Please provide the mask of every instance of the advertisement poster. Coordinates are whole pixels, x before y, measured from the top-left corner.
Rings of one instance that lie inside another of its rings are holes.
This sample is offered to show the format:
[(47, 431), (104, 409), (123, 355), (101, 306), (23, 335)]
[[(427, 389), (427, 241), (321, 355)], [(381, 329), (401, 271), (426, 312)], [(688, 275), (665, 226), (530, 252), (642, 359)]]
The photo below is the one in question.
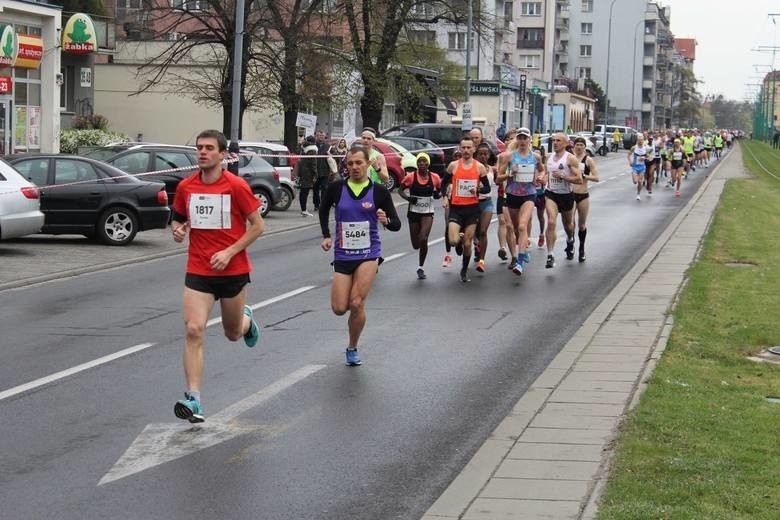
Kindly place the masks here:
[(41, 108), (36, 106), (29, 106), (27, 112), (28, 120), (27, 124), (28, 136), (28, 149), (40, 149), (40, 136), (41, 114)]
[(15, 129), (14, 133), (15, 137), (15, 148), (27, 148), (27, 106), (16, 106), (16, 114)]

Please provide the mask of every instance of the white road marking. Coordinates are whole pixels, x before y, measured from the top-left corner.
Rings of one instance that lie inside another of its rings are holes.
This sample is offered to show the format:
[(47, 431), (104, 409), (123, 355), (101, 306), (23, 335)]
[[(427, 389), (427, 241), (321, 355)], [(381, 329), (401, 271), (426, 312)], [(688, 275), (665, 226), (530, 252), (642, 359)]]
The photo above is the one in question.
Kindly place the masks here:
[[(142, 343), (70, 368), (38, 379), (0, 392), (0, 401), (78, 373), (110, 362), (144, 350), (156, 345), (155, 343)], [(254, 310), (259, 309), (292, 297), (316, 288), (316, 286), (305, 286), (249, 306)], [(221, 317), (217, 317), (207, 322), (207, 327), (222, 322)]]
[(143, 343), (93, 360), (30, 382), (11, 388), (0, 393), (0, 401), (19, 394), (83, 371), (88, 369), (102, 365), (112, 361), (146, 349), (156, 344), (152, 343)]
[(201, 424), (194, 426), (186, 422), (176, 423), (156, 423), (147, 425), (126, 451), (98, 483), (99, 486), (200, 451), (246, 433), (262, 431), (262, 426), (241, 425), (234, 422), (237, 416), (278, 395), (298, 382), (326, 367), (326, 365), (307, 365), (255, 393), (227, 407)]

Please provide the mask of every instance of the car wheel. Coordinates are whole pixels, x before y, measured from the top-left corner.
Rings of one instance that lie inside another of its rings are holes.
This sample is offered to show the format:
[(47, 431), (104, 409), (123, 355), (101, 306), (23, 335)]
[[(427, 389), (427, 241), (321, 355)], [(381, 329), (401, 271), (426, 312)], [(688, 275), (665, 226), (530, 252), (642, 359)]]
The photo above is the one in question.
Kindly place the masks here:
[(607, 152), (607, 147), (602, 145), (598, 150), (598, 154), (602, 156), (606, 156)]
[(586, 149), (586, 153), (590, 158), (594, 157), (594, 155), (592, 151), (588, 149)]
[(396, 187), (397, 184), (396, 179), (393, 173), (388, 171), (389, 175), (388, 181), (384, 183), (385, 187), (389, 190), (387, 191), (393, 191)]
[(289, 187), (283, 184), (282, 189), (282, 194), (280, 200), (276, 204), (272, 206), (272, 209), (276, 211), (286, 211), (291, 205), (293, 201), (295, 196), (293, 190)]
[(261, 216), (265, 217), (270, 212), (271, 206), (271, 198), (267, 191), (261, 189), (256, 194), (255, 192), (255, 196), (260, 202), (260, 212)]
[(137, 218), (133, 212), (125, 207), (110, 207), (100, 215), (96, 228), (96, 235), (101, 242), (110, 245), (121, 246), (129, 244), (134, 238), (138, 230), (138, 225)]

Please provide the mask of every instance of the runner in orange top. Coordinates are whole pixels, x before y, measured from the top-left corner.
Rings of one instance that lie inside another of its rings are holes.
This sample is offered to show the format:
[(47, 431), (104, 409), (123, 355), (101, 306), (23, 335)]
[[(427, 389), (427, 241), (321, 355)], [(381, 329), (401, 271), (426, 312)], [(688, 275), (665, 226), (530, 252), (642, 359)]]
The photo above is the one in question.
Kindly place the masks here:
[(469, 282), (468, 267), (471, 257), (473, 238), (480, 215), (479, 193), (490, 193), (491, 189), (486, 167), (472, 158), (475, 150), (473, 141), (468, 137), (464, 137), (460, 143), (462, 158), (449, 164), (448, 171), (452, 176), (451, 182), (447, 187), (447, 197), (443, 197), (443, 207), (449, 207), (448, 232), (448, 239), (450, 243), (455, 245), (457, 254), (462, 256), (462, 266), (460, 277), (462, 282)]

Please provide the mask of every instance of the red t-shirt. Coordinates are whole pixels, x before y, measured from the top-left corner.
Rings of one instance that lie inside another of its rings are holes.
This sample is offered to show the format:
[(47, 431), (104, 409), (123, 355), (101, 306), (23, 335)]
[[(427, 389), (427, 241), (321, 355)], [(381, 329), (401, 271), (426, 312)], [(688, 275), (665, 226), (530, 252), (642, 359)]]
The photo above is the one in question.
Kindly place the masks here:
[(226, 249), (240, 239), (246, 231), (246, 219), (253, 211), (258, 211), (260, 204), (245, 181), (224, 169), (218, 180), (212, 184), (202, 183), (200, 171), (196, 172), (179, 183), (174, 199), (174, 212), (186, 216), (190, 225), (188, 257), (186, 273), (205, 276), (229, 276), (247, 274), (252, 270), (246, 249), (233, 257), (224, 271), (213, 271), (210, 265), (210, 259), (216, 252)]

